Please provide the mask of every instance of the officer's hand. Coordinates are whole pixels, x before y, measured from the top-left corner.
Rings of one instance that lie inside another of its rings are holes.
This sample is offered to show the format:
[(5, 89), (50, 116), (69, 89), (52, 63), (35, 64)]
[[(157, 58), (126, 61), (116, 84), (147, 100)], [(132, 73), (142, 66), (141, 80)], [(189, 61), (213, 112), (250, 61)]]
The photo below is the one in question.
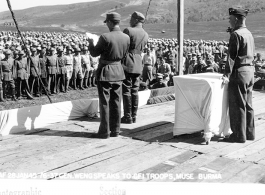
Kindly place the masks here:
[(222, 85), (227, 84), (228, 84), (229, 80), (227, 76), (228, 75), (224, 75), (219, 79), (222, 79), (223, 80)]
[(94, 44), (94, 40), (90, 38), (87, 38), (87, 40), (89, 43), (90, 44)]

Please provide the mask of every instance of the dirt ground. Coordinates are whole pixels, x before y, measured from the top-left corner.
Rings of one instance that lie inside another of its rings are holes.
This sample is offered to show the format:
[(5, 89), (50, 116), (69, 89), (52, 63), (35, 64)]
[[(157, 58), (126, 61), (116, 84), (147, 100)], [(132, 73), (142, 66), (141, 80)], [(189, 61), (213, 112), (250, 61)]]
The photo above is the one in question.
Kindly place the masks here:
[[(50, 97), (52, 101), (52, 103), (75, 100), (80, 99), (89, 99), (98, 97), (97, 88), (95, 87), (91, 87), (93, 88), (88, 88), (84, 90), (71, 90), (67, 93), (64, 93), (54, 94)], [(4, 110), (8, 110), (18, 108), (28, 107), (40, 105), (50, 104), (50, 102), (47, 96), (43, 94), (41, 97), (36, 97), (35, 96), (33, 100), (29, 100), (25, 97), (22, 97), (22, 99), (16, 101), (12, 101), (11, 98), (6, 98), (6, 102), (0, 102), (0, 111)]]

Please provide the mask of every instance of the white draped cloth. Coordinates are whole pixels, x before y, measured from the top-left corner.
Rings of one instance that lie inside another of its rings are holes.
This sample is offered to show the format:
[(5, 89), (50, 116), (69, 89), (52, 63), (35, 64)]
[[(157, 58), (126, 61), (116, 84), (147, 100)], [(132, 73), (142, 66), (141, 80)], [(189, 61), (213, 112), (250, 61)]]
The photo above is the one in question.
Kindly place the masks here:
[(221, 79), (222, 75), (215, 73), (202, 73), (200, 74), (194, 74), (179, 76), (174, 77), (175, 95), (175, 122), (173, 131), (173, 135), (189, 134), (203, 130), (204, 130), (204, 137), (206, 141), (209, 141), (213, 135), (224, 136), (231, 134), (230, 123), (229, 119), (228, 106), (228, 86), (223, 84)]

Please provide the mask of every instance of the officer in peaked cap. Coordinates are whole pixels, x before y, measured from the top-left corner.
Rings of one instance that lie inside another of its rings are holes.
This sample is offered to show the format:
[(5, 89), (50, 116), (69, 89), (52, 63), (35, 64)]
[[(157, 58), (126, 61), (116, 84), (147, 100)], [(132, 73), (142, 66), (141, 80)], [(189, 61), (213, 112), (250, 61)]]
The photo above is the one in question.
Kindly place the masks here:
[(123, 95), (123, 99), (124, 115), (121, 119), (121, 122), (129, 124), (131, 123), (135, 123), (137, 114), (138, 106), (138, 93), (140, 80), (140, 76), (143, 70), (142, 61), (142, 56), (141, 56), (149, 37), (147, 33), (143, 28), (143, 24), (145, 20), (145, 16), (141, 13), (135, 10), (131, 16), (130, 23), (130, 27), (124, 29), (124, 33), (130, 37), (130, 47), (125, 59), (124, 66), (125, 75), (126, 77), (123, 83), (122, 89)]
[(243, 143), (247, 140), (254, 140), (255, 138), (254, 111), (252, 105), (252, 91), (254, 83), (254, 67), (252, 63), (254, 58), (254, 52), (255, 48), (254, 43), (254, 39), (251, 33), (246, 26), (246, 18), (249, 10), (241, 7), (237, 7), (235, 8), (229, 8), (229, 21), (232, 31), (230, 34), (228, 60), (227, 59), (226, 75), (229, 79), (228, 87), (229, 103), (229, 107), (230, 121), (232, 133), (225, 141), (232, 142), (236, 142)]
[(119, 24), (121, 19), (121, 15), (115, 12), (107, 13), (105, 22), (110, 32), (102, 34), (99, 38), (97, 45), (94, 45), (93, 39), (88, 39), (89, 45), (89, 50), (92, 57), (100, 56), (98, 68), (96, 73), (97, 81), (97, 85), (99, 97), (100, 104), (100, 125), (99, 130), (97, 134), (93, 135), (93, 137), (105, 139), (111, 137), (109, 136), (116, 137), (120, 134), (121, 101), (122, 89), (122, 82), (125, 78), (124, 70), (121, 61), (125, 56), (129, 49), (130, 44), (130, 40), (129, 36), (123, 33), (120, 29)]

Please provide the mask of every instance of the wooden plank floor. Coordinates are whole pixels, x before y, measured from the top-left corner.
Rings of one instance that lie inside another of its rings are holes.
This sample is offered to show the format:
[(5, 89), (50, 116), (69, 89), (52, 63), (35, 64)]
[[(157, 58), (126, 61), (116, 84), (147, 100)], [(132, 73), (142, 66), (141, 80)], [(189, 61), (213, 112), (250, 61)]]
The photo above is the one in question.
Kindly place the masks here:
[(243, 144), (221, 142), (219, 138), (213, 138), (209, 146), (204, 143), (201, 132), (189, 135), (184, 135), (174, 138), (172, 131), (174, 125), (175, 101), (152, 105), (147, 105), (140, 108), (136, 124), (121, 124), (121, 137), (104, 140), (90, 138), (92, 133), (97, 132), (99, 125), (99, 119), (89, 120), (85, 118), (58, 123), (26, 134), (22, 134), (5, 136), (0, 143), (0, 177), (3, 177), (3, 173), (10, 173), (18, 177), (22, 175), (29, 178), (34, 174), (39, 179), (57, 180), (62, 179), (109, 180), (113, 181), (178, 182), (257, 183), (265, 183), (265, 105), (265, 91), (253, 91), (253, 103), (255, 112), (256, 136), (255, 141), (248, 141)]

